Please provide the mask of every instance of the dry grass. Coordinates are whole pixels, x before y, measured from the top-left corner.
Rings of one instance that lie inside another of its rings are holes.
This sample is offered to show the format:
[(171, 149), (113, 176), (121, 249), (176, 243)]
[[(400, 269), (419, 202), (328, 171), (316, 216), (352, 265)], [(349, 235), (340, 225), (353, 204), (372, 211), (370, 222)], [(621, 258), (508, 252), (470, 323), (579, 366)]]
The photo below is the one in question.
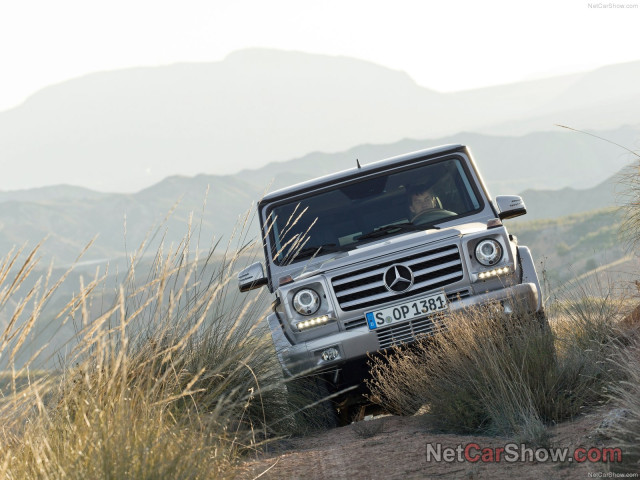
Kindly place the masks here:
[(640, 155), (636, 152), (622, 147), (636, 157), (634, 162), (623, 170), (618, 176), (618, 195), (624, 214), (623, 222), (620, 227), (619, 234), (622, 241), (632, 250), (637, 250), (640, 245), (640, 161)]
[(360, 438), (366, 439), (371, 438), (375, 436), (384, 431), (385, 422), (384, 419), (378, 419), (376, 420), (364, 420), (356, 422), (353, 424), (352, 428), (355, 434)]
[(626, 374), (626, 380), (614, 386), (612, 390), (612, 399), (615, 405), (622, 409), (625, 414), (624, 420), (616, 422), (607, 430), (615, 444), (623, 449), (623, 463), (611, 466), (616, 472), (640, 472), (640, 343), (636, 341), (632, 346), (620, 352), (617, 358), (620, 366)]
[(456, 314), (447, 318), (447, 328), (435, 336), (421, 341), (409, 351), (397, 351), (382, 361), (374, 361), (371, 389), (373, 395), (385, 407), (400, 413), (411, 413), (428, 404), (429, 416), (434, 426), (442, 430), (464, 433), (489, 432), (525, 435), (524, 429), (536, 429), (541, 420), (536, 408), (550, 380), (547, 374), (554, 360), (552, 338), (535, 317), (521, 316), (515, 321), (507, 321), (492, 308), (470, 310), (464, 314)]
[[(613, 425), (610, 430), (612, 438), (623, 448), (623, 464), (613, 465), (613, 469), (620, 472), (635, 473), (640, 472), (640, 305), (635, 297), (634, 304), (621, 323), (628, 335), (632, 339), (632, 343), (628, 348), (621, 350), (616, 357), (617, 366), (622, 369), (626, 378), (612, 387), (611, 396), (614, 404), (622, 408), (626, 416), (623, 422), (618, 422)], [(640, 245), (640, 165), (638, 152), (623, 147), (635, 157), (634, 162), (625, 169), (619, 177), (620, 195), (623, 204), (624, 218), (620, 231), (620, 236), (630, 250), (637, 250)], [(636, 280), (635, 285), (640, 293), (640, 282)]]
[[(188, 253), (189, 238), (167, 254), (159, 250), (149, 269), (143, 269), (136, 255), (111, 305), (94, 314), (100, 299), (96, 293), (107, 277), (98, 275), (80, 289), (57, 316), (57, 322), (73, 321), (81, 327), (72, 350), (63, 358), (60, 370), (32, 374), (32, 360), (18, 367), (15, 358), (24, 347), (47, 301), (69, 272), (56, 281), (51, 281), (51, 271), (35, 281), (28, 280), (36, 270), (38, 247), (26, 256), (14, 251), (0, 262), (0, 309), (13, 309), (0, 338), (0, 358), (4, 364), (3, 382), (5, 395), (0, 399), (3, 426), (0, 432), (0, 478), (219, 478), (233, 476), (235, 463), (269, 437), (288, 428), (286, 399), (280, 381), (280, 370), (264, 326), (255, 320), (260, 317), (257, 299), (247, 302), (227, 294), (239, 256), (235, 253), (227, 256), (215, 267), (209, 263), (213, 252), (208, 252), (203, 262)], [(30, 281), (34, 285), (25, 296), (17, 296)]]
[(587, 407), (595, 405), (606, 399), (607, 387), (622, 377), (619, 370), (608, 360), (620, 340), (620, 334), (610, 317), (611, 312), (601, 305), (567, 300), (563, 307), (561, 317), (557, 311), (551, 320), (552, 330), (538, 316), (524, 313), (507, 316), (498, 308), (476, 308), (446, 318), (447, 327), (434, 337), (421, 340), (414, 348), (397, 350), (381, 360), (374, 360), (371, 387), (373, 398), (386, 408), (399, 413), (412, 413), (427, 405), (429, 423), (438, 429), (462, 433), (486, 433), (512, 436), (527, 443), (545, 446), (548, 442), (546, 424), (571, 418)]

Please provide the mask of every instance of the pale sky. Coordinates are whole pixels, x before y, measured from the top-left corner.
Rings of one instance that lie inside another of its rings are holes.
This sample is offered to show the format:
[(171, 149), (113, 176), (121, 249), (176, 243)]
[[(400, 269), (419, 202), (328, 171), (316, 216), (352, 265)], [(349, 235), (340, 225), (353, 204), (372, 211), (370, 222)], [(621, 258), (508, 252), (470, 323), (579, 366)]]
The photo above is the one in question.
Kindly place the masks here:
[(249, 47), (263, 47), (356, 57), (406, 72), (422, 86), (441, 91), (454, 91), (592, 69), (603, 65), (640, 59), (639, 41), (640, 0), (615, 0), (611, 3), (576, 0), (544, 0), (521, 2), (510, 0), (393, 0), (326, 0), (313, 2), (301, 0), (181, 0), (114, 0), (98, 2), (91, 0), (0, 0), (0, 111), (13, 107), (43, 87), (92, 72), (139, 66), (164, 65), (179, 62), (206, 62), (222, 60), (231, 51)]

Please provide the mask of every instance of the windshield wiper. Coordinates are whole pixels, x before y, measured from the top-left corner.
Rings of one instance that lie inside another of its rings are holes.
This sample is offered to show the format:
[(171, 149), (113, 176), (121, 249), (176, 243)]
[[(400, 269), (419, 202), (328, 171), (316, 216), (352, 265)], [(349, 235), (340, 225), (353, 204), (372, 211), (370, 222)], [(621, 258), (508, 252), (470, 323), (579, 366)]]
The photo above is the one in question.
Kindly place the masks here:
[(294, 252), (290, 252), (290, 256), (291, 260), (295, 261), (306, 258), (315, 256), (321, 253), (325, 253), (338, 252), (344, 251), (343, 247), (336, 246), (336, 244), (331, 243), (317, 246), (308, 246)]
[(380, 227), (357, 238), (358, 241), (382, 237), (388, 235), (409, 231), (424, 230), (438, 228), (433, 225), (419, 224), (421, 225), (415, 225), (411, 222), (405, 222), (403, 223), (391, 224)]

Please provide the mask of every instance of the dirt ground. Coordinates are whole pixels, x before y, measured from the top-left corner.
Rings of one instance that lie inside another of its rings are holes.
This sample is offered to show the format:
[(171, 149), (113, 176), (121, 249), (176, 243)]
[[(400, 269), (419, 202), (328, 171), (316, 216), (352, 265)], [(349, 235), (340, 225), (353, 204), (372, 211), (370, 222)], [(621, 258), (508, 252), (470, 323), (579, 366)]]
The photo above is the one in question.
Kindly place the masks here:
[[(562, 463), (531, 461), (506, 462), (502, 457), (500, 462), (489, 463), (464, 461), (440, 462), (427, 460), (427, 446), (441, 443), (443, 448), (475, 443), (480, 449), (503, 447), (512, 440), (504, 438), (442, 434), (430, 432), (423, 417), (419, 415), (411, 417), (385, 416), (366, 421), (364, 425), (353, 424), (333, 430), (301, 438), (282, 440), (269, 447), (268, 451), (245, 463), (240, 475), (242, 479), (422, 479), (439, 478), (482, 479), (553, 479), (598, 478), (606, 471), (604, 465), (586, 462), (567, 461)], [(613, 447), (596, 431), (607, 411), (601, 410), (550, 428), (552, 447), (568, 448), (571, 455), (577, 447)], [(480, 453), (474, 446), (469, 452), (474, 457)]]

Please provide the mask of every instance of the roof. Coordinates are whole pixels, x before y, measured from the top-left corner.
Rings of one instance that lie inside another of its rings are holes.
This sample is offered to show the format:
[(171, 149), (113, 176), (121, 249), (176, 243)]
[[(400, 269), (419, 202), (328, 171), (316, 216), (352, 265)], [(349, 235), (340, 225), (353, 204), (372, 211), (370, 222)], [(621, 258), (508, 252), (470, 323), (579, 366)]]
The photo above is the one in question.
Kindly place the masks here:
[(364, 165), (360, 168), (355, 167), (342, 171), (320, 177), (277, 190), (266, 195), (259, 201), (259, 206), (263, 203), (285, 198), (311, 190), (334, 184), (340, 181), (347, 180), (378, 171), (383, 171), (392, 166), (412, 163), (418, 160), (427, 160), (431, 158), (439, 157), (445, 154), (462, 151), (466, 151), (466, 147), (459, 144), (450, 144), (421, 150), (374, 162)]

